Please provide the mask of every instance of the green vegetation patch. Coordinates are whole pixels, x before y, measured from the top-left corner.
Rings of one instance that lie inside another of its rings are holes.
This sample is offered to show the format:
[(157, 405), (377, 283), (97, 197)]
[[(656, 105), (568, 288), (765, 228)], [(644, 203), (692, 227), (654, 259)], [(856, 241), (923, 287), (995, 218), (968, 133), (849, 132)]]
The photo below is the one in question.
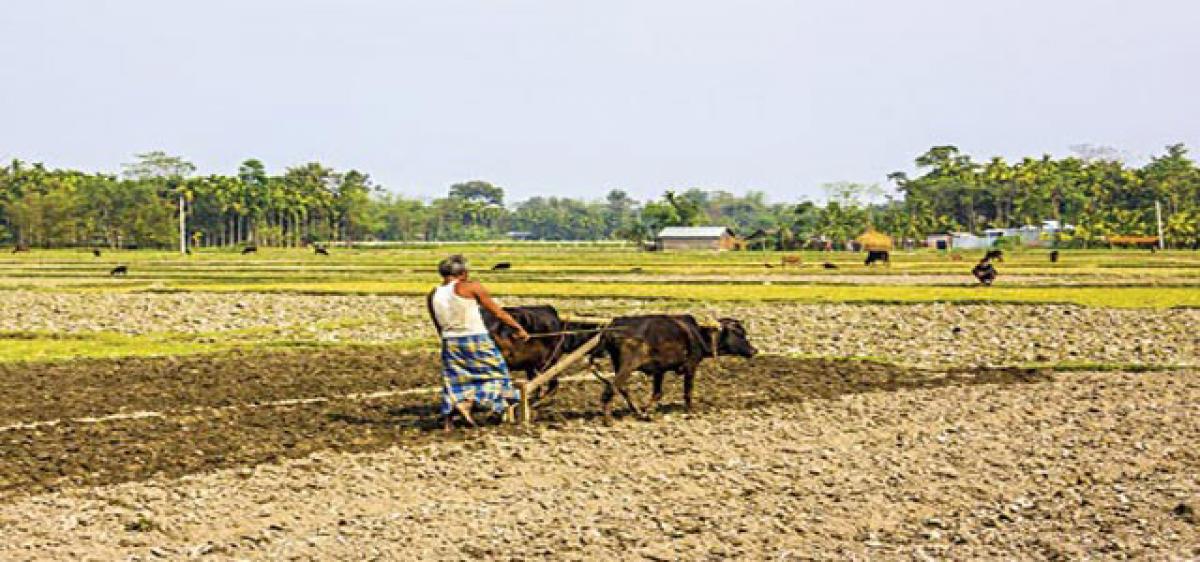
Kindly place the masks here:
[(163, 335), (133, 336), (104, 332), (68, 335), (48, 333), (14, 332), (0, 332), (0, 362), (36, 362), (83, 358), (106, 358), (136, 356), (168, 356), (221, 351), (233, 347), (228, 345), (190, 341)]
[[(1030, 304), (1065, 303), (1096, 307), (1141, 308), (1200, 307), (1200, 289), (1185, 287), (986, 287), (863, 285), (776, 285), (684, 284), (566, 283), (515, 283), (495, 282), (488, 285), (495, 294), (509, 296), (575, 298), (596, 297), (670, 299), (702, 301), (788, 301), (793, 302), (904, 303), (935, 302), (964, 303), (1019, 303)], [(433, 283), (335, 282), (331, 283), (185, 284), (172, 285), (165, 291), (256, 292), (277, 292), (311, 294), (354, 294), (425, 295)]]

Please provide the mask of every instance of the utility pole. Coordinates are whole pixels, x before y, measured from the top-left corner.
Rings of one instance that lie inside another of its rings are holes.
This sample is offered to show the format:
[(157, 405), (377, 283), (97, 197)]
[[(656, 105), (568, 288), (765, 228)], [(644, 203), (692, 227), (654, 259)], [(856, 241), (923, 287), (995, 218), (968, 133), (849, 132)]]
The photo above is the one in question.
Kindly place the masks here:
[(1165, 240), (1163, 234), (1163, 228), (1161, 212), (1161, 203), (1157, 200), (1155, 201), (1156, 217), (1158, 235), (1159, 249), (1165, 249)]
[(179, 194), (179, 225), (180, 247), (181, 254), (186, 255), (187, 251), (186, 223), (185, 212), (185, 198), (182, 189)]

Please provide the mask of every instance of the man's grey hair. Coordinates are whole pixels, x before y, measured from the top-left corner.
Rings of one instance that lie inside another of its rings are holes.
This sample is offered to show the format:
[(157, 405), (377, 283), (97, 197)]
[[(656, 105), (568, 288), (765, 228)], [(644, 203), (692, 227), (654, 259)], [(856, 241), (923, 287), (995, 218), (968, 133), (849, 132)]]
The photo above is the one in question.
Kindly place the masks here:
[(451, 276), (459, 276), (468, 271), (468, 265), (466, 259), (460, 255), (452, 255), (439, 262), (438, 267), (439, 274), (444, 277)]

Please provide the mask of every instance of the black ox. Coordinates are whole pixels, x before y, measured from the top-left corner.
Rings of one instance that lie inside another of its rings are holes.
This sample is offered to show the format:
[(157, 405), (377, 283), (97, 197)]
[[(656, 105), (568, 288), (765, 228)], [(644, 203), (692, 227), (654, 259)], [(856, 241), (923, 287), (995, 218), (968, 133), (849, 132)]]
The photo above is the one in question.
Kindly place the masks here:
[(869, 266), (876, 262), (880, 262), (885, 264), (890, 265), (890, 256), (889, 252), (885, 250), (884, 251), (870, 250), (863, 264)]
[[(701, 326), (692, 315), (647, 315), (616, 318), (610, 325), (611, 331), (606, 332), (603, 339), (603, 350), (611, 359), (615, 376), (604, 392), (602, 399), (606, 419), (612, 421), (612, 401), (616, 392), (620, 393), (637, 416), (645, 417), (653, 412), (662, 396), (662, 385), (665, 373), (673, 371), (683, 376), (684, 407), (691, 411), (694, 380), (698, 365), (706, 358), (718, 355), (735, 355), (750, 358), (758, 352), (747, 338), (745, 329), (739, 321), (726, 318), (719, 321), (719, 327)], [(653, 393), (644, 413), (630, 398), (627, 388), (628, 381), (635, 371), (640, 371), (653, 377)], [(715, 336), (716, 350), (712, 349)]]
[[(499, 348), (510, 370), (515, 371), (524, 371), (530, 380), (552, 365), (563, 356), (579, 348), (598, 332), (599, 325), (587, 323), (564, 321), (553, 306), (547, 305), (503, 307), (532, 337), (524, 342), (517, 338), (514, 330), (503, 323), (486, 309), (481, 310), (486, 327)], [(559, 380), (551, 380), (535, 402), (543, 401), (548, 398), (558, 389)], [(535, 337), (540, 334), (559, 334), (546, 337)]]

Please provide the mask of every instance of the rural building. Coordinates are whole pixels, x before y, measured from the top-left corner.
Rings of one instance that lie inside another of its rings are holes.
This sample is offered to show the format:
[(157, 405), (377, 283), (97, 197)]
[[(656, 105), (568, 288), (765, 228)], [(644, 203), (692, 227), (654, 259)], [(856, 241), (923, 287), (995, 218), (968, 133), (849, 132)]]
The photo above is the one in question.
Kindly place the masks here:
[(1075, 230), (1072, 225), (1060, 225), (1059, 221), (1048, 220), (1043, 222), (1041, 226), (1028, 225), (1017, 228), (993, 228), (984, 230), (982, 236), (964, 232), (932, 235), (926, 237), (926, 246), (939, 249), (983, 249), (995, 247), (995, 243), (1001, 238), (1020, 238), (1022, 246), (1041, 246), (1054, 239), (1054, 235), (1060, 232)]
[(990, 247), (990, 241), (970, 233), (960, 232), (950, 233), (952, 239), (951, 248), (956, 249), (981, 249)]
[(732, 250), (738, 247), (738, 240), (730, 228), (719, 226), (704, 226), (702, 227), (666, 227), (659, 232), (656, 238), (656, 245), (659, 250), (686, 250), (695, 249)]
[(926, 237), (926, 247), (933, 248), (939, 250), (949, 250), (952, 246), (952, 236), (948, 234), (939, 234), (935, 235), (930, 235)]

